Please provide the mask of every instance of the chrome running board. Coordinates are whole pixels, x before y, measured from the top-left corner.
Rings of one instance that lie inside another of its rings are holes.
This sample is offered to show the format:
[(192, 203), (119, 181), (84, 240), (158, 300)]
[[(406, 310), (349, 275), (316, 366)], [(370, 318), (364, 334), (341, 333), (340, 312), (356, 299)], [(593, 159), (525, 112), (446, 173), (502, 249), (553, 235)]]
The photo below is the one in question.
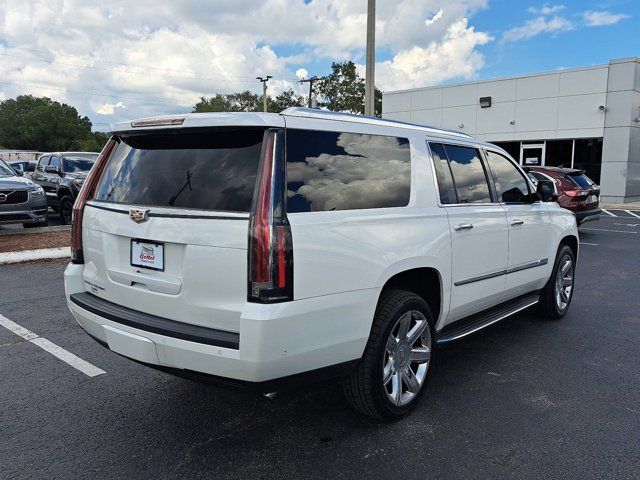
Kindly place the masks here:
[(492, 308), (478, 313), (445, 326), (437, 335), (437, 344), (444, 344), (461, 338), (476, 332), (506, 318), (511, 316), (536, 304), (539, 302), (539, 291), (521, 296)]

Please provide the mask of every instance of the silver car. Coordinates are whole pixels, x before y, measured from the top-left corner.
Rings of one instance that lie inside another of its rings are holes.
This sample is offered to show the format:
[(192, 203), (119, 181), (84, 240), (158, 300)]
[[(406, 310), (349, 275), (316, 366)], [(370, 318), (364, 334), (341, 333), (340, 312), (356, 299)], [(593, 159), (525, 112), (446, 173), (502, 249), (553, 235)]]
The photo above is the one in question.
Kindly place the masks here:
[(15, 171), (4, 161), (0, 159), (0, 224), (22, 223), (25, 228), (47, 226), (48, 222), (47, 215), (47, 200), (43, 188), (36, 184), (32, 180), (22, 177), (21, 172)]

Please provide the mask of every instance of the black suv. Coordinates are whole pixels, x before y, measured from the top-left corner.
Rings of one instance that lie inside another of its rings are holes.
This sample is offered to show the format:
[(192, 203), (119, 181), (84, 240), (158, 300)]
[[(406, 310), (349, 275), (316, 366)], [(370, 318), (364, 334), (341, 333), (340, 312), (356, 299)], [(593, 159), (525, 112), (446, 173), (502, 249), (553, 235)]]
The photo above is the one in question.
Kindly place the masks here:
[(33, 181), (41, 186), (46, 194), (49, 207), (59, 213), (64, 224), (70, 224), (73, 204), (87, 176), (99, 154), (91, 152), (58, 152), (54, 153), (46, 153), (40, 156), (35, 170), (31, 176)]

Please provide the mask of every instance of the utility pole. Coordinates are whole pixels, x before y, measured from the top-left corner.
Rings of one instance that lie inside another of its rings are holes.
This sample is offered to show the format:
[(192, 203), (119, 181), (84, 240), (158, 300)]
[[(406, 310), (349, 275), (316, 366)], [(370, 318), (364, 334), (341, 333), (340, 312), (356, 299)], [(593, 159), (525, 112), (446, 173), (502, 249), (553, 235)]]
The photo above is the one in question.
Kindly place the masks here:
[(256, 77), (256, 79), (260, 81), (263, 85), (263, 111), (266, 112), (268, 111), (268, 105), (267, 88), (267, 84), (269, 80), (274, 77), (268, 75), (265, 77)]
[(313, 108), (313, 104), (312, 100), (313, 96), (313, 85), (315, 81), (319, 80), (320, 79), (316, 76), (313, 77), (308, 79), (301, 79), (299, 82), (300, 84), (309, 83), (309, 91), (308, 104), (308, 108)]
[(365, 98), (365, 115), (370, 116), (375, 116), (375, 0), (368, 0), (367, 21), (366, 56)]

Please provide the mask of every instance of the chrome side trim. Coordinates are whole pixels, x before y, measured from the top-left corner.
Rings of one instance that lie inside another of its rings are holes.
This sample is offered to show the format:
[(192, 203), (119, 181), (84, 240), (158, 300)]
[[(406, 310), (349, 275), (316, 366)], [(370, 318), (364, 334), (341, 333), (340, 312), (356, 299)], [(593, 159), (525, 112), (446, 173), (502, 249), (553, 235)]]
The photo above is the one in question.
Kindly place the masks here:
[(454, 286), (460, 286), (475, 282), (493, 278), (503, 275), (514, 273), (528, 269), (537, 267), (545, 265), (548, 263), (548, 258), (542, 259), (518, 266), (512, 267), (506, 270), (503, 270), (472, 278), (459, 281), (454, 283)]
[(487, 274), (480, 276), (467, 279), (460, 281), (454, 283), (454, 286), (460, 286), (475, 282), (493, 278), (504, 275), (508, 272), (506, 270), (502, 270), (497, 272)]
[(545, 265), (548, 263), (548, 258), (544, 258), (537, 261), (532, 262), (518, 266), (513, 267), (509, 268), (506, 272), (508, 274), (513, 273), (532, 268)]
[(536, 304), (539, 303), (539, 299), (535, 299), (517, 308), (512, 311), (499, 316), (489, 321), (470, 330), (461, 333), (457, 335), (452, 337), (448, 337), (445, 342), (436, 342), (439, 343), (446, 343), (462, 338), (478, 331), (491, 325), (507, 318)]

